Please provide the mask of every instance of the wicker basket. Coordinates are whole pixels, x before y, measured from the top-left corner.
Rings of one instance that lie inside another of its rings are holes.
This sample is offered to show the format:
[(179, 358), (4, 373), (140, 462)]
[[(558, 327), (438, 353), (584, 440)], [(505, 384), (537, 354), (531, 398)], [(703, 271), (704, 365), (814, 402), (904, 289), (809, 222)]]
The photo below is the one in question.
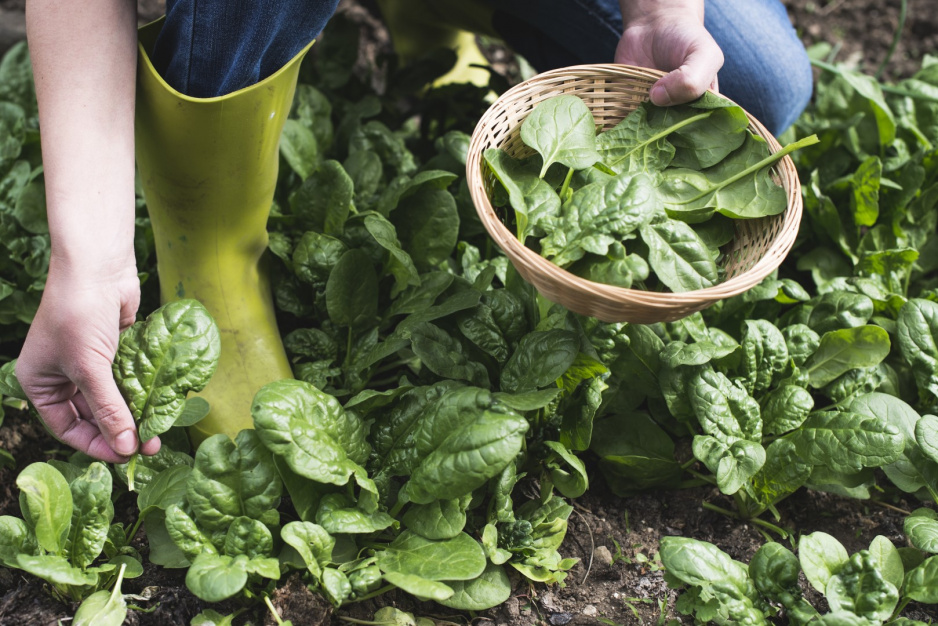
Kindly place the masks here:
[[(535, 152), (521, 141), (520, 128), (525, 117), (539, 102), (561, 94), (575, 95), (582, 99), (592, 112), (596, 124), (603, 129), (612, 127), (648, 98), (650, 87), (664, 73), (630, 66), (606, 64), (574, 66), (544, 73), (514, 87), (501, 96), (480, 120), (472, 135), (467, 162), (467, 179), (474, 204), (485, 227), (524, 279), (535, 286), (541, 294), (575, 312), (609, 322), (651, 323), (676, 320), (708, 307), (716, 301), (739, 294), (755, 286), (778, 267), (790, 249), (797, 235), (802, 211), (800, 185), (794, 163), (787, 155), (773, 166), (773, 174), (787, 192), (788, 208), (779, 215), (751, 220), (736, 220), (736, 238), (724, 247), (722, 265), (725, 269), (725, 281), (709, 288), (680, 293), (653, 292), (617, 287), (585, 280), (559, 267), (525, 246), (508, 230), (491, 205), (490, 196), (496, 179), (482, 157), (483, 150), (500, 147), (518, 159)], [(766, 140), (772, 152), (782, 148), (772, 135), (750, 114), (750, 130)]]

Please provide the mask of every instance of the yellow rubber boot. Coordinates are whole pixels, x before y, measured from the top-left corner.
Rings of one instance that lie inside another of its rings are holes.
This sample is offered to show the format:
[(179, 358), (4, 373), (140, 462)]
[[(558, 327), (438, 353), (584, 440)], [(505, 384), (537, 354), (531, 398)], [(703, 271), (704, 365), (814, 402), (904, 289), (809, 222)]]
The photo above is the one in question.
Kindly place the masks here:
[(488, 65), (488, 61), (477, 47), (474, 33), (495, 37), (491, 24), (492, 10), (483, 4), (471, 1), (423, 0), (377, 0), (390, 32), (393, 46), (402, 63), (407, 64), (439, 48), (449, 48), (457, 52), (457, 63), (451, 71), (434, 82), (435, 86), (453, 83), (470, 83), (480, 86), (488, 85), (489, 72), (471, 65)]
[(189, 431), (195, 445), (213, 434), (224, 433), (233, 438), (241, 429), (254, 427), (250, 409), (255, 392), (268, 382), (293, 377), (276, 322), (270, 286), (264, 263), (268, 240), (266, 227), (278, 173), (278, 141), (292, 102), (300, 63), (309, 46), (273, 75), (252, 86), (217, 98), (192, 98), (175, 91), (157, 74), (148, 56), (162, 23), (158, 21), (141, 29), (136, 110), (136, 157), (154, 233), (162, 301), (166, 302), (184, 298), (196, 298), (213, 314), (221, 332), (222, 353), (215, 375), (201, 395), (211, 404), (210, 414)]

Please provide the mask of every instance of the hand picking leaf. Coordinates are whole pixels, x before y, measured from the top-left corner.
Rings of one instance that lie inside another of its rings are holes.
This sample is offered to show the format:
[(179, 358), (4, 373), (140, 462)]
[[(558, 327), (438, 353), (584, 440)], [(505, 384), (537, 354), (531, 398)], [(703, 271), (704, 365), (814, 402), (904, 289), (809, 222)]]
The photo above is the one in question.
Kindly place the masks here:
[(143, 321), (135, 324), (121, 335), (113, 369), (117, 385), (127, 402), (138, 426), (140, 440), (145, 441), (167, 431), (185, 411), (187, 393), (202, 390), (214, 374), (221, 348), (219, 331), (213, 319), (204, 306), (194, 300), (182, 300), (162, 306)]

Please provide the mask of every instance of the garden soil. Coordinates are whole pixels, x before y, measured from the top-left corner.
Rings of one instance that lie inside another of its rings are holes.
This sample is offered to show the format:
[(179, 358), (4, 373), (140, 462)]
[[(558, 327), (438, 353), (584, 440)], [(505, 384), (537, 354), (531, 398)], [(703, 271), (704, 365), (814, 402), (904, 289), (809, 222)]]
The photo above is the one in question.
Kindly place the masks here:
[[(735, 558), (746, 562), (766, 539), (765, 530), (703, 507), (703, 502), (730, 510), (732, 502), (712, 487), (698, 486), (675, 491), (645, 493), (623, 498), (609, 492), (595, 468), (590, 466), (591, 490), (575, 502), (562, 555), (579, 559), (562, 586), (531, 585), (515, 576), (512, 596), (502, 606), (470, 616), (430, 603), (420, 603), (405, 595), (394, 593), (347, 607), (336, 613), (295, 575), (273, 596), (273, 605), (296, 626), (319, 626), (347, 624), (341, 617), (370, 620), (378, 608), (388, 604), (448, 624), (495, 626), (578, 626), (598, 624), (662, 624), (682, 617), (674, 612), (676, 593), (666, 587), (657, 554), (658, 541), (665, 536), (684, 536), (712, 542)], [(829, 42), (838, 58), (874, 72), (888, 55), (899, 19), (899, 0), (783, 0), (804, 43)], [(876, 535), (882, 535), (903, 546), (902, 515), (918, 504), (892, 492), (875, 493), (872, 500), (854, 500), (803, 490), (780, 504), (777, 525), (796, 534), (823, 530), (839, 539), (850, 552), (865, 548)], [(181, 571), (148, 566), (142, 577), (125, 581), (123, 591), (136, 596), (128, 601), (143, 611), (129, 611), (126, 625), (186, 625), (206, 605), (187, 591)], [(67, 624), (76, 607), (54, 601), (40, 581), (21, 572), (0, 568), (0, 626)], [(15, 473), (30, 463), (67, 453), (24, 413), (10, 412), (0, 431), (0, 447), (13, 453), (19, 469), (0, 469), (0, 514), (19, 515)], [(938, 11), (934, 11), (934, 0), (909, 0), (907, 22), (883, 76), (893, 79), (911, 76), (925, 53), (938, 53)], [(368, 32), (362, 51), (368, 57), (389, 44), (370, 6), (344, 1), (342, 8), (358, 18)], [(0, 0), (0, 48), (22, 31), (23, 0)], [(519, 66), (502, 47), (487, 45), (484, 49), (498, 68), (516, 80)], [(909, 618), (938, 622), (936, 607), (912, 604), (905, 613)], [(140, 14), (142, 23), (161, 13), (159, 0), (141, 0)], [(275, 624), (269, 613), (244, 613), (234, 623)], [(132, 522), (133, 503), (126, 495), (116, 505), (118, 521)], [(142, 532), (133, 543), (144, 555), (148, 547)], [(222, 613), (236, 611), (237, 606), (224, 604), (211, 606)]]

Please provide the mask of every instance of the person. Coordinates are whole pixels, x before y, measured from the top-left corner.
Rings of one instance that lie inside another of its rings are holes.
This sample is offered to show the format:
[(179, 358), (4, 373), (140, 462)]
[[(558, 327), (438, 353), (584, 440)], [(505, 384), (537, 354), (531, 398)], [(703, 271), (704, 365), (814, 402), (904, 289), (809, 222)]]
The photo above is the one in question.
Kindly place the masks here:
[[(154, 227), (179, 207), (161, 207), (166, 186), (182, 189), (193, 180), (165, 181), (188, 172), (168, 172), (175, 161), (196, 162), (192, 155), (223, 159), (228, 152), (205, 153), (206, 132), (228, 133), (242, 144), (225, 143), (227, 151), (261, 141), (268, 149), (259, 166), (270, 183), (270, 163), (276, 178), (277, 140), (293, 92), (287, 76), (273, 123), (257, 137), (242, 129), (263, 120), (228, 120), (228, 127), (210, 131), (200, 111), (218, 111), (227, 98), (253, 92), (249, 87), (277, 77), (308, 47), (334, 11), (337, 0), (246, 3), (168, 0), (166, 19), (143, 54), (154, 75), (138, 75), (136, 13), (131, 0), (91, 0), (81, 3), (28, 0), (27, 31), (38, 97), (48, 214), (52, 248), (45, 292), (17, 363), (17, 377), (50, 431), (64, 443), (104, 461), (120, 462), (136, 451), (151, 455), (159, 450), (158, 438), (139, 443), (131, 413), (113, 381), (111, 367), (120, 331), (134, 322), (140, 296), (133, 246), (134, 210), (135, 105), (137, 110), (137, 152)], [(798, 117), (811, 95), (811, 72), (806, 55), (779, 0), (499, 0), (485, 1), (493, 30), (540, 71), (565, 65), (613, 61), (668, 71), (651, 89), (651, 101), (661, 105), (688, 102), (710, 88), (722, 90), (778, 134)], [(261, 248), (245, 263), (260, 300), (269, 299), (269, 289), (257, 270)], [(183, 115), (157, 111), (167, 94), (199, 119), (189, 124)], [(250, 219), (263, 225), (271, 203), (260, 195)], [(430, 16), (446, 12), (447, 1), (400, 0), (424, 4)], [(281, 353), (278, 367), (289, 369), (280, 346), (261, 342), (255, 349)], [(171, 298), (177, 286), (166, 279), (160, 259), (161, 287)], [(168, 133), (183, 143), (192, 134), (198, 143), (168, 145)], [(184, 210), (220, 211), (218, 206), (188, 207)], [(144, 159), (143, 150), (159, 152)], [(233, 181), (220, 180), (218, 190)]]

